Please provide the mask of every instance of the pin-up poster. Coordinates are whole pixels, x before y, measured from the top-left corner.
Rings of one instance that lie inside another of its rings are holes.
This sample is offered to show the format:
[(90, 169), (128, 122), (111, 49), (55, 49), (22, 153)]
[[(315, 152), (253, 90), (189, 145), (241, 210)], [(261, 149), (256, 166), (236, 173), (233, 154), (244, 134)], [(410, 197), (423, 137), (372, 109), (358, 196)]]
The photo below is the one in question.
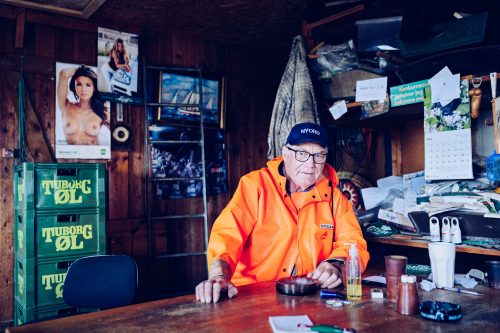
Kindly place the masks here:
[(133, 92), (137, 92), (138, 80), (138, 65), (139, 43), (139, 36), (136, 34), (127, 33), (105, 28), (98, 27), (98, 55), (97, 59), (98, 75), (98, 87), (101, 92), (105, 93), (122, 94), (131, 96)]
[(111, 159), (111, 134), (109, 129), (110, 113), (109, 102), (103, 102), (100, 98), (97, 88), (97, 79), (96, 68), (91, 66), (62, 63), (56, 63), (56, 101), (55, 105), (56, 121), (56, 158), (79, 159)]

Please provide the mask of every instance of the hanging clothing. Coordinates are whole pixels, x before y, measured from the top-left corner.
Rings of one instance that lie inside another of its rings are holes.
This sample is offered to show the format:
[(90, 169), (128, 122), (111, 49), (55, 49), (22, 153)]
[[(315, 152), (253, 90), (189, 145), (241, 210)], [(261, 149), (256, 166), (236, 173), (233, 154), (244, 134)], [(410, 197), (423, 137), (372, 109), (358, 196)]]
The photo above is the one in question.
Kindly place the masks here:
[(293, 41), (290, 57), (278, 89), (273, 109), (268, 137), (268, 151), (267, 155), (269, 159), (276, 157), (281, 155), (281, 150), (291, 129), (295, 124), (306, 122), (320, 124), (315, 96), (306, 61), (306, 53), (303, 36), (296, 36)]
[(222, 259), (229, 265), (233, 273), (231, 281), (236, 286), (265, 281), (273, 281), (292, 274), (303, 275), (313, 271), (322, 261), (331, 258), (348, 257), (350, 243), (356, 243), (363, 270), (365, 269), (370, 257), (367, 249), (367, 245), (352, 207), (337, 187), (339, 179), (332, 167), (326, 163), (322, 177), (308, 192), (292, 192), (292, 199), (286, 189), (286, 178), (280, 171), (280, 166), (283, 162), (283, 158), (279, 157), (268, 162), (266, 167), (243, 176), (232, 199), (214, 223), (211, 233), (207, 252), (209, 268), (213, 260)]

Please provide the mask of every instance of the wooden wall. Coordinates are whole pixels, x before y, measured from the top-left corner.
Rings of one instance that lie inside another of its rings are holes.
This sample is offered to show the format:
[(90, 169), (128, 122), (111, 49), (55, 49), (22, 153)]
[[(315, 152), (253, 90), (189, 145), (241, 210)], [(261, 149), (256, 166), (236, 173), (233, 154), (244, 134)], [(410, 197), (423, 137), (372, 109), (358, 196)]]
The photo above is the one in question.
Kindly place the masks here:
[[(198, 39), (168, 32), (160, 34), (141, 31), (140, 51), (151, 64), (167, 65), (198, 66), (208, 72), (221, 74), (227, 77), (226, 122), (226, 139), (229, 187), (231, 194), (235, 189), (241, 175), (264, 165), (266, 159), (268, 126), (277, 87), (286, 62), (288, 50), (274, 51), (241, 48), (219, 42)], [(15, 48), (16, 24), (15, 13), (0, 7), (0, 88), (2, 92), (0, 107), (0, 148), (17, 148), (17, 85), (20, 59), (23, 55), (26, 85), (28, 129), (28, 160), (39, 162), (54, 161), (54, 114), (55, 62), (82, 63), (96, 66), (97, 33), (94, 25), (81, 20), (65, 19), (47, 14), (27, 15), (24, 35), (23, 48)], [(146, 292), (145, 269), (145, 256), (147, 252), (144, 201), (144, 178), (143, 129), (144, 107), (125, 107), (127, 121), (133, 128), (133, 143), (130, 151), (113, 151), (111, 160), (107, 162), (109, 196), (108, 201), (107, 240), (108, 252), (130, 254), (137, 260), (141, 273), (140, 280), (140, 299), (145, 299)], [(12, 176), (15, 159), (0, 158), (0, 322), (11, 320), (13, 316), (13, 202)], [(210, 226), (231, 197), (230, 193), (209, 197), (208, 201)], [(204, 278), (205, 268), (198, 262), (193, 262), (191, 267), (183, 268), (196, 284)], [(186, 225), (175, 229), (175, 236), (186, 238), (174, 240), (182, 244), (197, 239)], [(197, 205), (188, 200), (173, 204), (185, 208)], [(170, 276), (180, 273), (169, 267)], [(160, 283), (177, 283), (169, 280), (161, 280)]]

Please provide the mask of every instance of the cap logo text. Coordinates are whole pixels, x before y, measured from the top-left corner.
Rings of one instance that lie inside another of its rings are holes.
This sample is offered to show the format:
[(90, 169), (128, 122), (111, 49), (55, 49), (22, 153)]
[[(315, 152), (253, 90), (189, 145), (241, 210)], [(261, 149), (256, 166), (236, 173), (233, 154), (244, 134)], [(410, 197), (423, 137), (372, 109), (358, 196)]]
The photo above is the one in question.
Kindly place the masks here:
[(310, 133), (317, 135), (320, 135), (320, 132), (317, 130), (309, 128), (306, 128), (301, 130), (301, 134)]

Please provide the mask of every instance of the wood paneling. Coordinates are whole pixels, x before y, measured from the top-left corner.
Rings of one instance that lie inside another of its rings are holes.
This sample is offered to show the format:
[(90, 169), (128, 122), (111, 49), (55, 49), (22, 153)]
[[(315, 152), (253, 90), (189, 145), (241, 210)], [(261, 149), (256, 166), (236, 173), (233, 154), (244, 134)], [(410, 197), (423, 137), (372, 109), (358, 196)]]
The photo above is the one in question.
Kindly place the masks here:
[[(268, 126), (276, 91), (286, 59), (282, 59), (265, 50), (239, 48), (221, 42), (206, 40), (166, 32), (141, 34), (141, 55), (151, 64), (188, 66), (201, 66), (204, 71), (226, 77), (226, 136), (229, 188), (233, 192), (242, 174), (265, 165), (266, 159)], [(52, 23), (50, 14), (37, 14), (30, 11), (26, 19), (23, 49), (14, 49), (16, 26), (15, 18), (0, 17), (0, 70), (3, 74), (0, 78), (0, 88), (4, 95), (0, 104), (0, 147), (17, 148), (17, 80), (22, 54), (26, 83), (28, 124), (29, 159), (38, 162), (52, 161), (54, 152), (55, 62), (96, 64), (97, 35), (94, 23), (56, 17)], [(128, 150), (112, 152), (112, 160), (107, 162), (108, 180), (107, 239), (109, 253), (129, 253), (137, 260), (140, 271), (139, 300), (144, 300), (148, 283), (146, 274), (147, 234), (144, 203), (144, 108), (139, 106), (126, 106), (126, 124), (132, 128), (132, 144)], [(0, 322), (13, 319), (13, 204), (12, 175), (15, 160), (0, 158)], [(153, 239), (170, 251), (199, 251), (204, 245), (204, 232), (201, 221), (189, 221), (183, 223), (162, 223)], [(156, 277), (165, 284), (163, 289), (171, 292), (178, 288), (190, 288), (206, 277), (206, 259), (197, 257), (184, 260), (176, 259), (164, 264), (161, 269), (166, 275)], [(196, 199), (158, 201), (152, 209), (152, 213), (201, 212), (202, 200)], [(208, 197), (209, 232), (215, 219), (230, 199), (231, 193)]]
[[(14, 160), (10, 159), (0, 158), (0, 305), (0, 322), (11, 319), (13, 315), (13, 290), (14, 278), (13, 265), (14, 261), (13, 240), (14, 215), (13, 204), (13, 183), (12, 179), (14, 164)], [(4, 95), (0, 104), (0, 147), (13, 148), (17, 146), (17, 94), (16, 89), (19, 76), (18, 73), (8, 72), (4, 72), (0, 77), (0, 90)]]
[(424, 159), (424, 141), (423, 120), (416, 120), (411, 122), (406, 123), (404, 127), (404, 135), (401, 136), (401, 146), (402, 174), (410, 173), (424, 170), (425, 166)]

